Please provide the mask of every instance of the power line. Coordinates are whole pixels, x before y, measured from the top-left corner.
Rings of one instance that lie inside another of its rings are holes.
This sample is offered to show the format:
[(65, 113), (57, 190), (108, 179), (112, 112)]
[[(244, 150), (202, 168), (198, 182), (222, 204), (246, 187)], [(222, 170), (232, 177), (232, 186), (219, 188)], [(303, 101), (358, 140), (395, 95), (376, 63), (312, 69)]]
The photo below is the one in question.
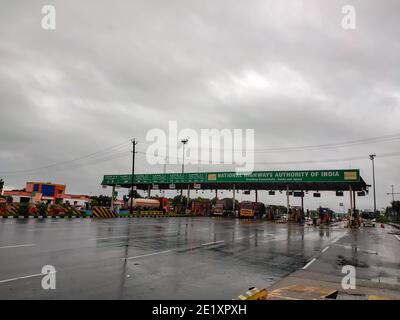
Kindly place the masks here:
[[(277, 164), (305, 164), (309, 163), (332, 162), (341, 162), (346, 161), (365, 160), (366, 156), (364, 155), (362, 156), (353, 157), (345, 158), (324, 159), (316, 160), (309, 160), (293, 161), (289, 161), (281, 162), (283, 161), (271, 162), (254, 162), (254, 164), (274, 165)], [(228, 165), (222, 161), (218, 162), (211, 163), (208, 161), (204, 161), (197, 159), (191, 159), (191, 160), (196, 162), (192, 164), (198, 164), (198, 163), (206, 165)], [(400, 156), (400, 152), (395, 152), (391, 153), (385, 153), (379, 154), (379, 157), (382, 158), (398, 156)], [(178, 157), (170, 157), (168, 156), (164, 157), (163, 155), (163, 158), (178, 160), (181, 159)], [(137, 152), (141, 154), (146, 154), (145, 152), (141, 152)], [(237, 165), (236, 163), (232, 163), (232, 165)]]
[(98, 155), (103, 156), (112, 152), (119, 150), (123, 147), (129, 143), (130, 142), (125, 142), (115, 145), (109, 147), (89, 154), (84, 156), (72, 159), (54, 163), (49, 165), (28, 169), (19, 170), (7, 171), (0, 172), (0, 174), (4, 175), (5, 174), (11, 174), (27, 173), (39, 171), (50, 168), (64, 165), (84, 160), (90, 160), (97, 157)]
[[(253, 149), (255, 153), (281, 152), (287, 152), (308, 151), (313, 150), (332, 149), (346, 147), (350, 147), (354, 146), (374, 143), (385, 142), (390, 142), (400, 140), (400, 134), (391, 134), (393, 135), (388, 135), (370, 138), (361, 139), (357, 140), (352, 140), (343, 142), (335, 143), (324, 144), (314, 145), (292, 146), (286, 147), (271, 147), (259, 148)], [(197, 146), (197, 149), (218, 150), (222, 151), (227, 149), (221, 148), (204, 148), (200, 146)], [(151, 145), (151, 142), (143, 142), (144, 144)], [(243, 152), (241, 151), (237, 151), (232, 149), (233, 151), (238, 152)], [(176, 146), (178, 147), (178, 143)], [(169, 144), (166, 145), (169, 146)], [(196, 148), (196, 146), (193, 147)]]

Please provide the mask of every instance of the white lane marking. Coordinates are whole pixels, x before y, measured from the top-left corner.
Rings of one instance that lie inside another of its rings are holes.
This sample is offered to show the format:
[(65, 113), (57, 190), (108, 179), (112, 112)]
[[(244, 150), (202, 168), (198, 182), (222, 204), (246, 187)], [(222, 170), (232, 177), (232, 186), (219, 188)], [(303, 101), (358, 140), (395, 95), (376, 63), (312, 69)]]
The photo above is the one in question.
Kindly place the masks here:
[[(22, 279), (32, 278), (35, 277), (44, 276), (48, 274), (48, 273), (44, 274), (37, 274), (25, 276), (13, 278), (4, 280), (0, 280), (0, 283), (5, 283), (14, 281)], [(50, 272), (53, 273), (57, 273), (55, 272)]]
[[(236, 240), (250, 239), (254, 237), (254, 235), (250, 235), (252, 236), (246, 236), (235, 239)], [(260, 237), (264, 237), (266, 236), (262, 236)]]
[(51, 226), (47, 228), (37, 228), (25, 229), (28, 231), (52, 231), (67, 230), (71, 230), (71, 228), (63, 228), (51, 227)]
[[(134, 238), (133, 236), (129, 236), (125, 235), (126, 236), (117, 236), (109, 237), (95, 238), (91, 238), (87, 240), (89, 241), (103, 240), (114, 239), (119, 239)], [(178, 233), (178, 231), (173, 231), (169, 232), (166, 232), (161, 234), (162, 236), (171, 235), (177, 235)]]
[(327, 251), (329, 248), (329, 246), (325, 247), (322, 251), (323, 253)]
[(394, 236), (400, 241), (400, 237), (397, 235)]
[(347, 235), (347, 233), (343, 233), (343, 234), (338, 236), (328, 243), (333, 244), (334, 244), (339, 240), (345, 236)]
[(113, 236), (115, 237), (111, 237), (97, 238), (93, 238), (87, 240), (89, 241), (104, 240), (110, 239), (114, 239), (129, 238), (129, 236)]
[(205, 246), (215, 244), (224, 242), (224, 240), (220, 240), (220, 241), (211, 242), (203, 244), (201, 244), (201, 246)]
[(34, 246), (37, 244), (25, 244), (21, 245), (17, 245), (7, 246), (0, 247), (0, 249), (16, 248), (19, 247), (27, 247)]
[(150, 256), (154, 255), (161, 254), (173, 251), (171, 250), (165, 250), (167, 251), (156, 252), (148, 254), (136, 256), (133, 257), (125, 258), (125, 260), (129, 260), (138, 258)]
[(305, 269), (309, 267), (316, 259), (317, 258), (314, 258), (306, 264), (302, 269)]

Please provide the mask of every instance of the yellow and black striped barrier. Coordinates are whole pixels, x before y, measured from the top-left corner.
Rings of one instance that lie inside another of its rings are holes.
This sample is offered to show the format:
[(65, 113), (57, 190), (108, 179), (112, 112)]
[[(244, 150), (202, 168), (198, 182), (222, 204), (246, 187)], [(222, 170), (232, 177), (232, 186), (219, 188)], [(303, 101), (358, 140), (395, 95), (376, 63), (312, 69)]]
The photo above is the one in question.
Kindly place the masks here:
[(264, 289), (251, 288), (243, 294), (238, 296), (238, 299), (241, 300), (267, 300), (268, 294), (268, 293), (266, 289)]
[(75, 208), (71, 207), (65, 208), (65, 211), (61, 214), (57, 213), (57, 214), (50, 212), (46, 207), (38, 208), (38, 211), (33, 214), (20, 215), (19, 210), (19, 205), (14, 205), (6, 208), (6, 213), (0, 216), (3, 218), (26, 218), (30, 217), (35, 218), (50, 218), (54, 219), (63, 218), (89, 218), (93, 217), (98, 218), (108, 218), (106, 219), (115, 218), (159, 218), (182, 217), (189, 217), (202, 216), (191, 213), (182, 214), (173, 212), (165, 213), (161, 211), (148, 211), (134, 212), (134, 214), (119, 214), (112, 212), (109, 208), (99, 207), (94, 207), (92, 210), (92, 214), (93, 215), (89, 216)]
[(82, 215), (82, 213), (80, 211), (73, 207), (68, 207), (65, 212), (69, 216), (73, 216), (78, 217)]
[(6, 208), (6, 215), (13, 216), (17, 216), (18, 214), (19, 209), (19, 205), (17, 204), (11, 204), (13, 205), (8, 205)]
[(93, 212), (93, 216), (99, 218), (116, 218), (119, 216), (110, 210), (111, 209), (100, 207), (94, 207), (92, 211)]

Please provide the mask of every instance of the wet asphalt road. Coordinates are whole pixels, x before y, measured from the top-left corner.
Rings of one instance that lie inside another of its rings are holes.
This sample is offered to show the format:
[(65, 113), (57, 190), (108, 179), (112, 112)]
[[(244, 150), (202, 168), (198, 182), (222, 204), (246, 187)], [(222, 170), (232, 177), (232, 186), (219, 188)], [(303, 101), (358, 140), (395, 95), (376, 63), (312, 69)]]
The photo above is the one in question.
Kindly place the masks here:
[[(235, 219), (220, 219), (205, 217), (190, 218), (142, 218), (101, 220), (89, 219), (56, 220), (16, 219), (0, 219), (0, 299), (233, 299), (251, 287), (268, 287), (293, 272), (304, 267), (314, 257), (320, 257), (323, 250), (329, 245), (329, 251), (307, 268), (323, 268), (326, 272), (337, 271), (340, 265), (350, 259), (354, 262), (352, 244), (357, 236), (357, 246), (364, 250), (385, 252), (385, 256), (361, 253), (367, 261), (356, 260), (369, 266), (363, 268), (363, 276), (371, 278), (384, 273), (387, 281), (399, 280), (399, 255), (400, 241), (379, 229), (362, 230), (352, 233), (340, 226), (318, 228), (293, 224), (277, 224), (265, 221), (242, 221)], [(44, 290), (41, 285), (42, 277), (41, 272), (43, 265), (53, 265), (56, 270), (56, 290)], [(343, 256), (343, 261), (337, 259), (338, 254)]]

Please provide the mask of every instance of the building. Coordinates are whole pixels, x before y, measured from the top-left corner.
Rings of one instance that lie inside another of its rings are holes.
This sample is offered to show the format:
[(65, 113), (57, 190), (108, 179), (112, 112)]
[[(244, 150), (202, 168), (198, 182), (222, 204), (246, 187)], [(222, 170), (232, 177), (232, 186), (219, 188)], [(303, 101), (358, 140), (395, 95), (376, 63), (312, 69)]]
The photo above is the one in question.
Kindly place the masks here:
[(90, 197), (86, 195), (74, 195), (66, 193), (66, 185), (59, 184), (55, 184), (48, 182), (27, 182), (25, 188), (21, 190), (16, 190), (4, 191), (4, 196), (12, 197), (12, 202), (21, 203), (35, 203), (44, 202), (50, 204), (68, 204), (76, 206), (84, 206), (90, 202)]

